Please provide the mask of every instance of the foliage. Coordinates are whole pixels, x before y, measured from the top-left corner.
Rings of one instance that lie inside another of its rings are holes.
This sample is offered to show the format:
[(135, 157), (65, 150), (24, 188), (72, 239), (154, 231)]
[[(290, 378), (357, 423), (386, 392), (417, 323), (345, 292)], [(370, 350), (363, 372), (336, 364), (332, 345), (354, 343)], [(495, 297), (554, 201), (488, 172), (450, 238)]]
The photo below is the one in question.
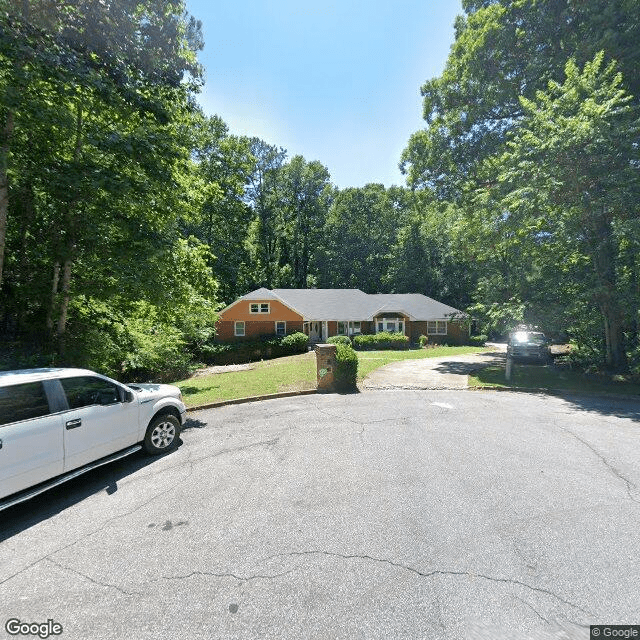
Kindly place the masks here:
[(351, 346), (353, 341), (347, 336), (339, 335), (337, 336), (333, 336), (328, 338), (326, 342), (330, 344), (343, 344)]
[(349, 345), (338, 343), (336, 346), (336, 365), (334, 375), (334, 383), (337, 390), (344, 391), (348, 391), (355, 390), (357, 381), (358, 369), (358, 357), (354, 349)]
[(202, 346), (198, 351), (199, 357), (208, 364), (222, 365), (227, 364), (237, 364), (266, 359), (281, 357), (306, 352), (308, 344), (308, 335), (297, 332), (280, 338), (273, 335), (266, 335), (253, 339), (221, 344), (217, 343), (209, 343)]
[(300, 332), (296, 332), (282, 338), (280, 344), (284, 349), (290, 349), (292, 354), (297, 353), (303, 353), (307, 351), (309, 340), (308, 336), (305, 334)]
[[(423, 112), (427, 127), (412, 136), (402, 157), (409, 184), (448, 208), (448, 228), (460, 261), (472, 269), (472, 310), (490, 335), (500, 334), (513, 322), (524, 320), (551, 332), (568, 331), (579, 337), (593, 364), (623, 371), (628, 367), (626, 352), (633, 352), (638, 342), (638, 280), (640, 239), (638, 217), (638, 114), (640, 86), (636, 70), (640, 55), (640, 4), (622, 1), (578, 3), (567, 0), (536, 2), (524, 0), (465, 1), (465, 15), (457, 19), (455, 39), (444, 73), (423, 85)], [(417, 230), (407, 236), (415, 246)]]
[(366, 350), (393, 350), (397, 349), (408, 348), (409, 342), (409, 337), (400, 332), (393, 333), (387, 332), (380, 332), (376, 334), (366, 334), (358, 335), (353, 338), (353, 344), (355, 348)]
[(473, 336), (469, 336), (468, 341), (470, 345), (484, 346), (488, 339), (488, 336), (485, 334), (481, 334)]
[(423, 348), (427, 345), (428, 341), (428, 337), (425, 335), (420, 335), (419, 338), (419, 344), (421, 348)]

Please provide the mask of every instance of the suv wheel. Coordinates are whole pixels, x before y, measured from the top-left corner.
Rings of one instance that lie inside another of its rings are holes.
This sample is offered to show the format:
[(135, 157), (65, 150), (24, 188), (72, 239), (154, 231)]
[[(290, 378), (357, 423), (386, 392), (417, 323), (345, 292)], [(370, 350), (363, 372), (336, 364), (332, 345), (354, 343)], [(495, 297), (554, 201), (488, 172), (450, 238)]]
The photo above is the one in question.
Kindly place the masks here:
[(173, 414), (165, 414), (156, 417), (151, 421), (147, 429), (144, 440), (143, 445), (147, 453), (154, 455), (165, 453), (173, 450), (177, 447), (180, 430), (180, 422)]

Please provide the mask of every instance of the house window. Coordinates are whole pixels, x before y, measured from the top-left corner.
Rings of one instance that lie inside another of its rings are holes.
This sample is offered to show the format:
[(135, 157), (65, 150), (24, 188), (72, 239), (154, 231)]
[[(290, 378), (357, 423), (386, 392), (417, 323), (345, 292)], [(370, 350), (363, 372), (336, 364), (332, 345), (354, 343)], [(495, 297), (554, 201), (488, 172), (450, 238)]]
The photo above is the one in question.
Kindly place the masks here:
[(234, 326), (234, 335), (244, 337), (245, 335), (245, 322), (243, 321), (235, 321)]
[(447, 335), (447, 321), (427, 321), (427, 335)]
[(360, 334), (361, 332), (361, 322), (359, 321), (355, 321), (353, 322), (349, 322), (349, 334), (351, 335)]
[(341, 321), (337, 322), (337, 335), (347, 335), (347, 323), (345, 322), (339, 322)]
[(393, 317), (389, 318), (384, 318), (378, 319), (377, 324), (377, 332), (381, 332), (384, 331), (392, 333), (399, 332), (404, 333), (404, 321), (402, 318)]
[(285, 336), (286, 334), (286, 322), (282, 321), (279, 321), (275, 323), (276, 335), (279, 336)]
[(268, 314), (270, 311), (270, 307), (269, 303), (250, 303), (250, 313), (254, 314), (261, 313)]

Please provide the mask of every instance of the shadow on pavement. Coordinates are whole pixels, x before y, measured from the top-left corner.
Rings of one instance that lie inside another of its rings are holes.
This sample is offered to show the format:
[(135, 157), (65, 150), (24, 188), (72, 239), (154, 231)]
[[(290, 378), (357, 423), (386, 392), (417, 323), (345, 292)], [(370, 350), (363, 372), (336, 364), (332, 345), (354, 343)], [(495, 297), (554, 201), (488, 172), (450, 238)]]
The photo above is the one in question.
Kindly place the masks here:
[[(171, 456), (174, 452), (159, 456), (149, 456), (142, 450), (126, 457), (90, 471), (49, 490), (33, 498), (0, 512), (0, 543), (18, 533), (54, 516), (94, 494), (104, 491), (111, 496), (118, 491), (118, 481), (150, 465), (167, 456)], [(187, 420), (183, 428), (201, 428), (205, 424), (195, 420)], [(178, 449), (184, 444), (180, 441)]]
[[(588, 391), (583, 394), (574, 392), (554, 392), (553, 395), (560, 398), (572, 406), (570, 408), (580, 411), (598, 413), (604, 416), (612, 416), (630, 419), (640, 423), (640, 399), (608, 397), (601, 395), (588, 395)], [(640, 431), (638, 435), (640, 438)]]
[(450, 374), (467, 375), (474, 372), (489, 366), (497, 366), (504, 365), (506, 358), (506, 354), (499, 352), (489, 352), (485, 354), (488, 358), (483, 362), (468, 362), (461, 360), (457, 360), (454, 355), (450, 360), (439, 362), (433, 367), (434, 371), (445, 374)]

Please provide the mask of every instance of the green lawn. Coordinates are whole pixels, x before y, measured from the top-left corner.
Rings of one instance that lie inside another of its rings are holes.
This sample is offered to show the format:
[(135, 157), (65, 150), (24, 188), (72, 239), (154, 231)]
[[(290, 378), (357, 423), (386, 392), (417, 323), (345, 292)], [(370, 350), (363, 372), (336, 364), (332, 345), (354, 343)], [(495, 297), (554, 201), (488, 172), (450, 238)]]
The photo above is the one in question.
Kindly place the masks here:
[(514, 363), (512, 379), (509, 383), (505, 379), (505, 367), (493, 366), (482, 369), (469, 376), (469, 386), (485, 387), (553, 389), (580, 392), (594, 393), (640, 395), (640, 384), (619, 376), (613, 377), (586, 375), (580, 372), (559, 366), (543, 366)]
[[(314, 351), (304, 354), (251, 363), (253, 369), (195, 376), (175, 383), (181, 389), (186, 406), (194, 406), (224, 400), (264, 395), (285, 391), (312, 389), (316, 388), (316, 363)], [(359, 364), (358, 379), (361, 380), (373, 370), (391, 362), (400, 360), (426, 358), (484, 351), (489, 349), (476, 347), (437, 347), (420, 350), (358, 352)]]
[(314, 351), (304, 354), (251, 363), (252, 369), (191, 377), (175, 383), (182, 391), (184, 402), (189, 407), (224, 400), (262, 395), (292, 390), (314, 389), (316, 385), (316, 361)]

